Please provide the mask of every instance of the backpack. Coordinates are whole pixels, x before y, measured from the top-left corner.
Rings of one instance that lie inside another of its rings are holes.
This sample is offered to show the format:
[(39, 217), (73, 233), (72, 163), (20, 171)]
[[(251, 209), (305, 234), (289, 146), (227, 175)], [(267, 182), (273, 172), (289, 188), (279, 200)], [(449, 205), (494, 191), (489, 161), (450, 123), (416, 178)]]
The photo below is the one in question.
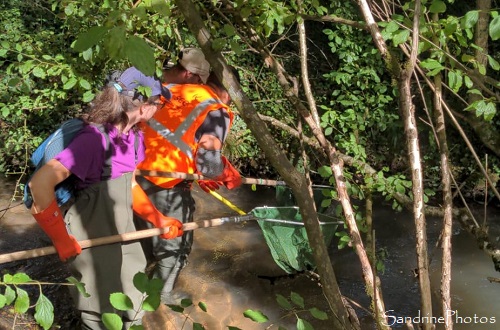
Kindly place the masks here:
[[(26, 207), (30, 209), (33, 202), (29, 186), (32, 176), (44, 165), (67, 147), (74, 138), (81, 130), (85, 125), (82, 119), (74, 118), (65, 122), (38, 146), (31, 156), (30, 160), (35, 167), (35, 170), (26, 183), (24, 189), (23, 201)], [(56, 185), (55, 190), (56, 199), (58, 206), (65, 205), (73, 199), (75, 191), (76, 176), (72, 174), (67, 179)], [(105, 165), (102, 176), (102, 180), (108, 179), (111, 175), (111, 151), (109, 137), (103, 125), (95, 125), (106, 138), (107, 143), (105, 161)]]

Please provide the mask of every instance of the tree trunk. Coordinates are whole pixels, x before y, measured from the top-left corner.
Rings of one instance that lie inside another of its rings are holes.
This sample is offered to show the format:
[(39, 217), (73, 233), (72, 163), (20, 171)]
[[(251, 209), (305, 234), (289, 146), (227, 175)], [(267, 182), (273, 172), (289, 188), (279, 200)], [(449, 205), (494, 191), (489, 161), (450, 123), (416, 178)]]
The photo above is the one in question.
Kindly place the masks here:
[(339, 288), (328, 254), (321, 230), (312, 195), (312, 190), (304, 176), (295, 169), (275, 142), (263, 121), (259, 117), (251, 102), (241, 89), (241, 87), (233, 75), (221, 54), (213, 50), (210, 33), (206, 28), (197, 10), (192, 1), (182, 0), (175, 0), (176, 4), (183, 15), (187, 24), (213, 68), (229, 92), (232, 99), (237, 106), (243, 119), (254, 135), (259, 145), (264, 151), (266, 156), (291, 188), (297, 200), (311, 246), (314, 252), (314, 257), (325, 295), (335, 316), (332, 322), (332, 327), (336, 329), (357, 329), (350, 319)]
[(445, 329), (449, 330), (453, 329), (453, 320), (449, 312), (451, 309), (451, 294), (450, 290), (451, 278), (451, 265), (452, 259), (451, 252), (452, 248), (451, 244), (452, 228), (452, 199), (450, 173), (448, 161), (448, 149), (446, 136), (445, 121), (441, 100), (442, 96), (441, 79), (441, 75), (437, 74), (434, 80), (436, 88), (434, 95), (434, 118), (441, 160), (441, 169), (443, 193), (443, 205), (444, 209), (443, 226), (443, 231), (441, 240), (441, 244), (443, 253), (442, 258), (441, 283), (441, 300), (443, 317), (445, 318)]
[[(475, 58), (478, 63), (486, 68), (488, 67), (488, 61), (487, 57), (488, 53), (488, 44), (489, 32), (488, 34), (490, 12), (491, 8), (491, 0), (476, 0), (476, 8), (480, 14), (476, 26), (474, 40), (474, 44), (478, 46), (475, 51)], [(469, 123), (485, 146), (486, 146), (498, 157), (500, 157), (500, 133), (491, 123), (485, 122), (485, 120), (476, 116), (475, 112), (466, 112), (466, 121)], [(469, 103), (480, 100), (483, 96), (472, 93), (470, 93), (468, 99)]]
[[(453, 207), (451, 185), (451, 172), (449, 166), (449, 152), (447, 142), (445, 120), (442, 103), (442, 78), (441, 74), (437, 74), (434, 79), (435, 88), (434, 93), (434, 127), (436, 127), (436, 133), (440, 152), (441, 164), (441, 169), (443, 196), (443, 206), (444, 210), (443, 223), (443, 229), (441, 241), (442, 251), (441, 286), (441, 294), (442, 314), (445, 319), (445, 329), (449, 330), (453, 329), (453, 319), (449, 312), (451, 310), (451, 269), (452, 257), (451, 253), (452, 249), (451, 241), (452, 235), (452, 213)], [(434, 22), (439, 20), (439, 16), (436, 12), (433, 17)], [(434, 39), (434, 44), (439, 45), (439, 39), (436, 35)]]
[[(413, 211), (416, 230), (416, 246), (419, 280), (421, 296), (421, 312), (423, 317), (432, 317), (432, 306), (429, 271), (428, 255), (426, 233), (426, 222), (424, 210), (423, 193), (424, 190), (423, 185), (422, 170), (420, 156), (418, 133), (412, 100), (411, 83), (411, 76), (415, 67), (419, 40), (419, 31), (420, 1), (416, 0), (413, 21), (412, 38), (410, 59), (403, 65), (399, 63), (395, 64), (397, 57), (391, 56), (386, 44), (381, 35), (377, 25), (374, 20), (369, 6), (366, 0), (360, 0), (359, 5), (371, 33), (374, 42), (384, 58), (388, 69), (398, 81), (398, 87), (400, 95), (399, 99), (400, 103), (399, 107), (405, 123), (405, 131), (409, 158), (411, 166), (413, 190)], [(422, 326), (424, 330), (429, 330), (433, 327), (431, 323), (423, 323)]]

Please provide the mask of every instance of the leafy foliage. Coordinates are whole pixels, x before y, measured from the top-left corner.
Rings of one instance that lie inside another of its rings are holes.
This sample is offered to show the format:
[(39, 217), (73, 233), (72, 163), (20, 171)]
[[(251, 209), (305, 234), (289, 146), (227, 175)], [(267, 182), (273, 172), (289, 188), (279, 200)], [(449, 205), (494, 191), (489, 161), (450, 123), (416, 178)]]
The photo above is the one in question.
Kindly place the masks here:
[(34, 305), (35, 307), (35, 312), (34, 317), (36, 322), (45, 330), (49, 329), (52, 327), (54, 320), (54, 307), (48, 298), (42, 293), (41, 284), (33, 280), (26, 273), (17, 273), (13, 275), (5, 274), (0, 282), (0, 290), (2, 287), (5, 289), (0, 291), (0, 308), (4, 308), (6, 306), (13, 305), (15, 314), (25, 314), (31, 306), (30, 302), (30, 298), (27, 292), (23, 287), (27, 285), (36, 285), (40, 287), (40, 293), (38, 298)]
[[(396, 178), (408, 177), (405, 149), (397, 101), (398, 93), (386, 66), (367, 31), (354, 24), (331, 24), (325, 21), (319, 23), (308, 18), (341, 18), (355, 22), (362, 21), (355, 3), (336, 0), (328, 3), (313, 1), (302, 4), (271, 0), (259, 1), (231, 1), (222, 9), (217, 1), (197, 1), (208, 29), (215, 39), (215, 48), (220, 49), (231, 64), (236, 65), (242, 74), (243, 88), (260, 114), (297, 130), (299, 123), (298, 114), (280, 86), (278, 79), (249, 43), (248, 24), (286, 69), (290, 80), (299, 81), (301, 72), (296, 23), (304, 21), (307, 33), (309, 78), (320, 114), (322, 128), (330, 141), (342, 152), (369, 164), (374, 168)], [(166, 58), (171, 59), (181, 45), (194, 44), (195, 38), (188, 33), (172, 2), (149, 0), (136, 3), (117, 1), (98, 2), (87, 0), (69, 2), (52, 0), (35, 5), (30, 1), (13, 0), (0, 5), (2, 23), (10, 33), (0, 35), (0, 65), (4, 73), (0, 79), (0, 139), (5, 142), (1, 149), (0, 171), (4, 173), (24, 173), (29, 171), (28, 157), (37, 145), (61, 122), (82, 112), (102, 84), (106, 71), (134, 64), (147, 74), (160, 73), (160, 63)], [(477, 60), (476, 53), (480, 49), (474, 43), (474, 33), (480, 14), (473, 4), (436, 1), (424, 1), (424, 15), (420, 25), (419, 66), (430, 78), (443, 73), (451, 102), (463, 116), (472, 115), (493, 128), (499, 127), (496, 91), (500, 67), (498, 45), (491, 42), (486, 65)], [(258, 147), (251, 133), (238, 117), (225, 150), (245, 174), (276, 175)], [(379, 20), (382, 34), (396, 56), (404, 58), (403, 48), (409, 41), (414, 1), (404, 1), (391, 16)], [(269, 123), (269, 128), (281, 147), (300, 171), (314, 171), (324, 165), (324, 159), (314, 150), (306, 148), (310, 163), (308, 168), (301, 157), (300, 142), (284, 129)], [(468, 168), (465, 148), (453, 134), (453, 159), (461, 164), (455, 168)], [(362, 187), (354, 182), (355, 176), (364, 174), (362, 169), (348, 168), (349, 190), (357, 196), (362, 197)], [(498, 12), (494, 9), (490, 13), (489, 36), (494, 42), (500, 35)], [(424, 145), (428, 168), (434, 169), (438, 162), (435, 142)], [(374, 187), (390, 198), (401, 185), (393, 181)], [(431, 188), (439, 187), (439, 171), (428, 171)], [(426, 107), (425, 102), (432, 96), (429, 91), (423, 91), (421, 100), (417, 99), (417, 110)], [(425, 124), (418, 127), (424, 136), (431, 133)], [(476, 99), (466, 104), (461, 101), (471, 95), (477, 95)], [(296, 87), (298, 97), (305, 99), (299, 82)], [(492, 89), (490, 93), (479, 85), (483, 82)], [(304, 135), (311, 136), (310, 128), (304, 127)]]

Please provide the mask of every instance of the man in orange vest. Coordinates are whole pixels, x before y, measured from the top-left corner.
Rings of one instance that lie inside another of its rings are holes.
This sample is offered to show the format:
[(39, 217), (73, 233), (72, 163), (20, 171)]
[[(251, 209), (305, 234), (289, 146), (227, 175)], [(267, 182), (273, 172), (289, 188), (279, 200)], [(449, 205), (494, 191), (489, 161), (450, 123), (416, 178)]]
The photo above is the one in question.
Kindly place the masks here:
[[(197, 173), (211, 179), (198, 181), (201, 188), (207, 192), (218, 189), (221, 184), (232, 190), (241, 184), (240, 174), (220, 152), (232, 124), (234, 116), (228, 105), (231, 101), (228, 93), (213, 71), (206, 80), (206, 85), (190, 84), (167, 84), (173, 97), (144, 127), (146, 150), (145, 160), (138, 165), (138, 170), (152, 170), (170, 172)], [(191, 182), (181, 179), (161, 177), (137, 176), (136, 179), (139, 185), (133, 188), (134, 210), (146, 204), (150, 200), (158, 210), (166, 216), (178, 219), (183, 223), (192, 222), (195, 204), (191, 194)], [(182, 268), (186, 265), (193, 241), (193, 232), (191, 231), (175, 239), (164, 240), (160, 237), (153, 237), (150, 246), (146, 248), (146, 253), (153, 257), (156, 263), (153, 275), (163, 280), (162, 299), (163, 303), (176, 303), (176, 297), (172, 290)], [(142, 221), (143, 228), (151, 228), (148, 222)], [(237, 70), (232, 71), (237, 75)]]

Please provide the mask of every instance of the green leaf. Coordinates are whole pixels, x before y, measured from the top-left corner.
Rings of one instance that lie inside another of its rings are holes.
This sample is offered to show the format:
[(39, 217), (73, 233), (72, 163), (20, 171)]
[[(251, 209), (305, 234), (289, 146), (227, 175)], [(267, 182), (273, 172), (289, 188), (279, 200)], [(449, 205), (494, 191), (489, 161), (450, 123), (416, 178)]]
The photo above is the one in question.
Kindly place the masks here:
[(182, 313), (184, 312), (184, 308), (182, 308), (182, 307), (178, 305), (174, 305), (168, 304), (167, 306), (173, 310), (175, 312)]
[(155, 1), (153, 1), (152, 8), (157, 12), (163, 16), (166, 17), (170, 17), (172, 14), (170, 8), (164, 0), (159, 1), (157, 0)]
[(328, 315), (324, 312), (315, 307), (309, 309), (310, 312), (313, 317), (320, 320), (326, 320), (328, 319)]
[(81, 78), (79, 81), (80, 86), (86, 90), (91, 90), (92, 88), (92, 87), (89, 82), (85, 79)]
[(76, 78), (74, 77), (72, 77), (63, 85), (63, 89), (68, 90), (73, 88), (76, 84), (78, 82)]
[(90, 293), (89, 295), (86, 289), (85, 291), (85, 283), (82, 283), (72, 276), (66, 278), (66, 282), (67, 281), (75, 286), (82, 295), (86, 298), (90, 297)]
[(12, 278), (12, 284), (23, 284), (32, 281), (30, 277), (27, 274), (23, 273), (16, 273)]
[(231, 37), (235, 35), (236, 34), (236, 30), (235, 29), (232, 25), (226, 24), (225, 24), (223, 28), (225, 33), (228, 37)]
[(323, 166), (318, 169), (318, 173), (322, 176), (320, 177), (326, 178), (332, 176), (332, 170), (330, 166)]
[(116, 314), (112, 313), (103, 313), (101, 319), (105, 326), (108, 330), (122, 330), (123, 326), (123, 322), (121, 318), (121, 317)]
[(310, 323), (305, 320), (298, 318), (297, 323), (297, 330), (314, 330), (314, 328)]
[(14, 308), (16, 312), (16, 313), (23, 314), (29, 309), (29, 297), (26, 291), (20, 288), (16, 288), (16, 291), (17, 297), (15, 301)]
[(10, 87), (14, 87), (22, 81), (18, 78), (13, 78), (8, 81), (8, 86)]
[(231, 326), (227, 326), (228, 330), (242, 330), (242, 329), (237, 327)]
[(410, 31), (408, 30), (403, 30), (394, 35), (393, 40), (394, 46), (398, 46), (398, 45), (403, 43), (406, 42), (410, 34)]
[(52, 304), (48, 298), (44, 294), (40, 294), (36, 304), (34, 317), (38, 324), (42, 326), (44, 330), (50, 329), (54, 321), (54, 308)]
[(463, 78), (461, 72), (457, 71), (449, 71), (448, 74), (448, 82), (449, 86), (453, 91), (458, 92), (463, 83)]
[(420, 66), (428, 70), (441, 69), (443, 69), (444, 68), (442, 64), (436, 60), (434, 59), (427, 59), (421, 62), (420, 61)]
[(89, 61), (93, 60), (92, 59), (93, 52), (92, 48), (90, 48), (82, 52), (82, 57), (83, 55), (84, 60)]
[(330, 199), (325, 199), (321, 201), (321, 207), (325, 207), (325, 208), (330, 206), (332, 204), (332, 200)]
[(247, 310), (243, 313), (244, 317), (248, 318), (255, 322), (259, 323), (263, 323), (268, 321), (269, 320), (267, 316), (262, 313), (263, 312), (258, 311), (250, 310), (251, 309)]
[(280, 294), (276, 294), (276, 300), (281, 307), (287, 310), (291, 310), (293, 307), (290, 302), (289, 302), (287, 298)]
[(135, 287), (136, 288), (142, 293), (146, 293), (149, 282), (149, 278), (148, 277), (145, 273), (141, 272), (136, 273), (133, 278), (133, 283)]
[(35, 67), (32, 72), (34, 76), (39, 78), (44, 79), (46, 75), (46, 71), (40, 67)]
[(146, 291), (146, 293), (150, 295), (156, 293), (158, 293), (159, 294), (162, 289), (164, 284), (162, 280), (157, 278), (154, 278), (149, 281)]
[(125, 46), (127, 42), (126, 31), (124, 27), (119, 26), (111, 29), (109, 32), (104, 45), (111, 59), (122, 59), (126, 57), (125, 50)]
[(133, 310), (134, 308), (133, 303), (130, 298), (126, 295), (120, 292), (116, 293), (112, 293), (110, 296), (110, 301), (112, 306), (116, 309), (122, 311)]
[(83, 33), (78, 36), (76, 41), (73, 46), (74, 50), (78, 52), (82, 52), (94, 46), (102, 40), (105, 35), (109, 30), (106, 26), (96, 26), (89, 29), (89, 30)]
[(476, 116), (479, 116), (477, 117), (483, 116), (487, 121), (491, 121), (496, 113), (496, 108), (494, 103), (490, 102), (482, 102), (476, 109)]
[(429, 11), (432, 13), (444, 13), (446, 10), (446, 5), (444, 1), (438, 0), (434, 0), (429, 8)]
[(298, 293), (292, 292), (291, 291), (290, 297), (293, 303), (302, 308), (304, 308), (304, 299)]
[(5, 274), (3, 277), (3, 281), (2, 282), (6, 284), (12, 284), (12, 282), (13, 276), (9, 274)]
[(4, 307), (7, 303), (7, 299), (4, 295), (0, 294), (0, 309)]
[(235, 52), (236, 55), (241, 55), (243, 52), (243, 50), (238, 42), (234, 40), (231, 40), (230, 45), (231, 50)]
[(217, 51), (221, 51), (225, 46), (227, 42), (225, 39), (219, 38), (217, 38), (213, 40), (212, 45), (213, 50)]
[(477, 67), (480, 74), (485, 75), (486, 75), (486, 66), (480, 63), (477, 63)]
[(471, 77), (465, 76), (464, 78), (465, 84), (467, 88), (471, 88), (473, 85), (473, 83), (471, 79), (469, 78)]
[(246, 18), (250, 17), (251, 14), (252, 16), (252, 8), (250, 7), (242, 7), (239, 12), (240, 12), (241, 17), (245, 19)]
[(428, 59), (426, 60), (421, 62), (420, 65), (422, 67), (425, 69), (429, 70), (430, 71), (426, 74), (429, 76), (433, 76), (439, 73), (446, 68), (439, 62), (433, 59)]
[(16, 296), (15, 291), (9, 286), (7, 286), (4, 293), (4, 297), (6, 298), (6, 304), (9, 305), (15, 300)]
[(127, 330), (145, 330), (144, 326), (142, 325), (133, 325)]
[(202, 324), (194, 322), (193, 325), (193, 330), (205, 330), (205, 329)]
[(124, 48), (127, 57), (130, 61), (132, 65), (136, 67), (141, 72), (148, 76), (153, 76), (155, 72), (155, 58), (153, 49), (142, 39), (135, 36), (131, 36), (127, 41)]
[(83, 94), (83, 101), (87, 103), (93, 100), (95, 95), (92, 91), (88, 91)]
[(181, 306), (184, 308), (185, 308), (189, 307), (193, 305), (193, 303), (191, 299), (186, 298), (181, 300), (180, 305)]
[(395, 21), (390, 21), (388, 25), (385, 27), (384, 31), (390, 34), (391, 34), (395, 32), (399, 29), (399, 26), (397, 22)]
[(489, 34), (493, 41), (495, 41), (499, 39), (500, 37), (500, 16), (496, 16), (490, 23), (489, 28)]
[(202, 311), (207, 312), (207, 307), (206, 303), (202, 302), (200, 302), (199, 301), (198, 306)]
[(150, 312), (157, 310), (161, 303), (161, 297), (159, 292), (153, 294), (151, 294), (146, 297), (142, 305), (142, 309), (146, 311), (152, 311)]
[(466, 29), (470, 29), (474, 27), (474, 26), (477, 22), (479, 18), (479, 11), (475, 10), (473, 11), (471, 11), (467, 12), (461, 22), (462, 27)]
[(500, 70), (500, 66), (499, 62), (495, 60), (492, 56), (488, 55), (487, 54), (488, 61), (491, 68), (496, 71)]

